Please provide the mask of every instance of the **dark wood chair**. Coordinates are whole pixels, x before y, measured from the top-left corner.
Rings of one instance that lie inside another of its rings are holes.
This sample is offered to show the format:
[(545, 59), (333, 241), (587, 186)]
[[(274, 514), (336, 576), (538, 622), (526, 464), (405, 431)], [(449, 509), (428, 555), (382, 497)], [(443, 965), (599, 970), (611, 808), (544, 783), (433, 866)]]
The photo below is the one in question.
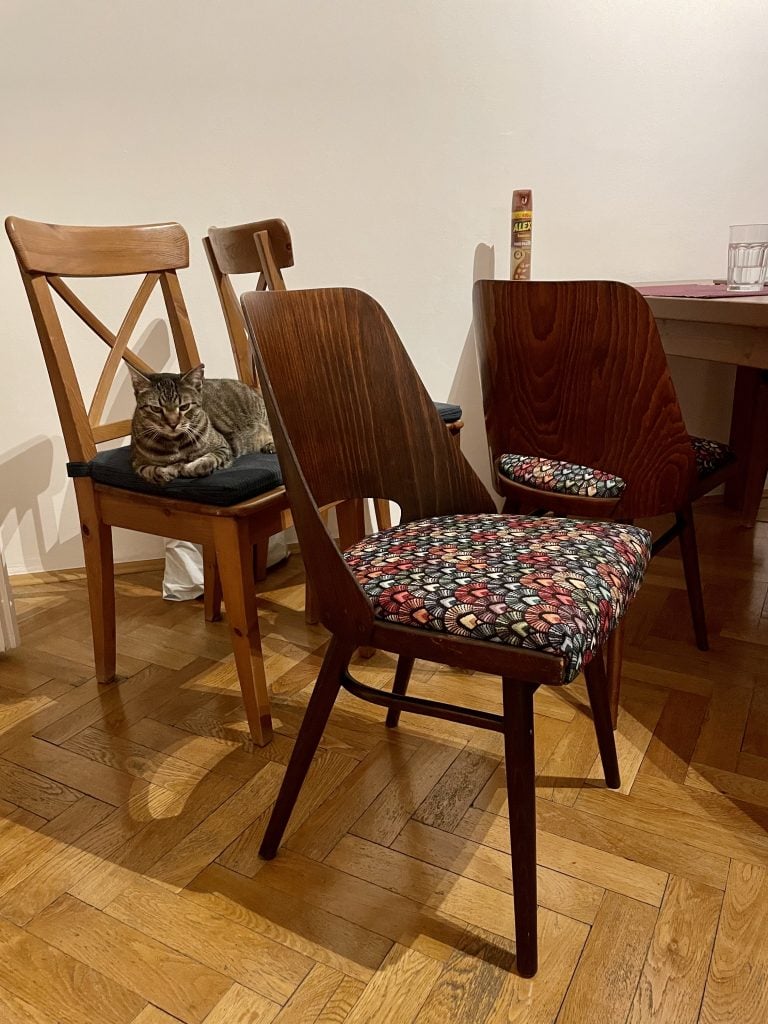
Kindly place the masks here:
[[(112, 527), (118, 527), (202, 544), (206, 569), (206, 617), (217, 618), (222, 598), (215, 588), (219, 575), (230, 628), (235, 661), (252, 738), (260, 745), (269, 742), (272, 732), (268, 694), (261, 651), (253, 569), (254, 547), (266, 548), (269, 536), (291, 524), (288, 506), (275, 455), (242, 456), (232, 467), (200, 480), (179, 480), (161, 489), (146, 483), (133, 472), (127, 447), (98, 452), (97, 445), (130, 435), (131, 421), (103, 422), (112, 383), (124, 361), (146, 374), (155, 371), (129, 347), (131, 335), (150, 295), (160, 284), (179, 367), (183, 372), (201, 363), (176, 272), (188, 265), (188, 237), (177, 223), (123, 227), (76, 227), (45, 224), (10, 217), (5, 226), (16, 255), (43, 350), (67, 448), (69, 476), (73, 476), (84, 548), (97, 680), (106, 684), (116, 677), (116, 635)], [(141, 280), (120, 328), (112, 333), (63, 279), (90, 278), (136, 274)], [(54, 297), (64, 301), (109, 349), (90, 406), (86, 405)]]
[[(246, 293), (243, 304), (308, 575), (319, 596), (321, 620), (332, 635), (260, 852), (266, 858), (274, 857), (340, 687), (388, 709), (387, 725), (395, 725), (402, 710), (501, 731), (505, 738), (518, 970), (527, 977), (537, 969), (533, 697), (537, 686), (566, 684), (583, 666), (607, 785), (617, 788), (619, 780), (604, 667), (598, 652), (638, 588), (650, 551), (650, 535), (634, 526), (497, 515), (493, 500), (450, 437), (385, 313), (369, 295), (350, 289)], [(405, 691), (415, 657), (502, 676), (503, 716), (411, 696)], [(401, 506), (401, 525), (370, 536), (342, 554), (331, 540), (318, 509), (338, 498), (386, 497)], [(362, 644), (400, 655), (392, 693), (363, 685), (348, 675), (349, 657)], [(401, 425), (397, 432), (387, 428), (393, 419)]]
[[(517, 282), (485, 280), (474, 286), (474, 330), (479, 359), (487, 433), (497, 492), (505, 498), (505, 511), (529, 511), (544, 508), (556, 514), (608, 518), (625, 522), (671, 514), (675, 523), (652, 545), (654, 554), (679, 537), (696, 642), (705, 651), (708, 641), (692, 506), (692, 501), (723, 483), (735, 469), (735, 458), (727, 446), (688, 435), (653, 316), (644, 298), (631, 286), (615, 282)], [(620, 630), (609, 650), (613, 718), (617, 709), (621, 661)]]
[[(241, 310), (230, 279), (231, 275), (257, 274), (256, 290), (286, 291), (286, 287), (282, 271), (294, 265), (293, 245), (287, 224), (282, 219), (270, 219), (220, 228), (212, 226), (203, 242), (226, 321), (233, 353), (241, 380), (258, 385)], [(458, 444), (463, 426), (461, 407), (448, 403), (434, 403), (449, 431)], [(375, 503), (377, 523), (382, 529), (391, 525), (390, 507), (388, 502), (378, 498)], [(345, 531), (345, 535), (355, 528), (353, 521)], [(343, 514), (352, 515), (351, 509)]]

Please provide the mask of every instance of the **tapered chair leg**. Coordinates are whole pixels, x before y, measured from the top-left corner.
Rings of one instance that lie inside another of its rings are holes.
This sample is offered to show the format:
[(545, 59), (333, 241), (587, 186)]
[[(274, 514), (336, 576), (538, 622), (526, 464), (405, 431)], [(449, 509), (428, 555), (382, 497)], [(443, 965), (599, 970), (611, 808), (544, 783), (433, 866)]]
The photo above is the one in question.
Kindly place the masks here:
[(276, 854), (308, 770), (318, 745), (341, 685), (341, 674), (347, 667), (352, 651), (332, 637), (306, 710), (280, 790), (259, 851), (260, 857), (271, 860)]
[(538, 966), (537, 935), (536, 820), (533, 715), (533, 697), (536, 687), (505, 678), (503, 684), (504, 738), (509, 814), (515, 925), (517, 970), (524, 977), (533, 977)]
[(258, 543), (254, 546), (253, 553), (253, 564), (254, 578), (255, 582), (261, 582), (266, 579), (267, 571), (268, 550), (269, 546), (267, 538), (260, 538)]
[(215, 548), (237, 671), (251, 735), (256, 744), (265, 745), (272, 740), (272, 726), (268, 693), (261, 649), (253, 569), (253, 547), (246, 524), (234, 519), (221, 518), (214, 523)]
[[(405, 695), (410, 680), (410, 676), (415, 662), (414, 658), (400, 655), (397, 664), (395, 677), (392, 689), (392, 693), (398, 695)], [(389, 708), (387, 712), (385, 723), (387, 727), (392, 728), (396, 727), (399, 723), (401, 713), (399, 708)]]
[(603, 770), (607, 786), (613, 789), (619, 788), (621, 784), (611, 714), (609, 683), (601, 654), (599, 651), (589, 664), (585, 666), (584, 671)]
[(211, 622), (219, 621), (221, 617), (221, 611), (222, 597), (221, 582), (216, 559), (215, 546), (207, 543), (203, 548), (204, 590), (204, 616), (206, 621)]
[(76, 479), (75, 484), (85, 561), (92, 632), (96, 678), (101, 683), (113, 682), (116, 675), (116, 628), (113, 549), (111, 528), (101, 521), (91, 483), (85, 479)]
[(606, 654), (606, 665), (608, 680), (608, 689), (611, 719), (614, 730), (617, 725), (618, 711), (619, 707), (624, 640), (624, 619), (622, 619), (614, 629), (608, 639), (605, 650)]
[(679, 536), (683, 566), (697, 647), (704, 651), (709, 649), (706, 619), (700, 574), (699, 561), (692, 506), (689, 504), (676, 514), (676, 520), (681, 529)]

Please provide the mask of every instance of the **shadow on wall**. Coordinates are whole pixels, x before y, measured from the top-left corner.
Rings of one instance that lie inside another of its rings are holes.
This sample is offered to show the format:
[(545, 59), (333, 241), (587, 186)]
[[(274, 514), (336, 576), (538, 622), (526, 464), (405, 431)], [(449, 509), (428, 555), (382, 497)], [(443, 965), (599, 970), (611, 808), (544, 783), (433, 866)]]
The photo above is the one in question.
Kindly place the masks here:
[[(66, 478), (67, 453), (61, 435), (46, 437), (40, 435), (0, 456), (0, 527), (3, 550), (7, 553), (13, 540), (22, 548), (14, 560), (32, 572), (37, 565), (43, 570), (81, 567), (84, 562), (73, 492)], [(171, 348), (168, 326), (163, 320), (153, 320), (142, 333), (132, 350), (151, 366), (163, 368), (169, 360)], [(108, 421), (131, 417), (134, 405), (133, 392), (127, 369), (122, 368), (111, 393), (104, 420)], [(123, 439), (100, 447), (115, 447), (127, 442)], [(117, 540), (115, 561), (122, 560)], [(65, 491), (64, 504), (56, 498)]]
[[(470, 324), (447, 401), (462, 405), (464, 426), (461, 435), (461, 448), (465, 456), (490, 492), (495, 497), (485, 428), (481, 386), (476, 353), (473, 326)], [(472, 283), (484, 279), (493, 279), (495, 275), (495, 252), (494, 247), (481, 243), (475, 248)], [(496, 503), (501, 504), (501, 499)]]

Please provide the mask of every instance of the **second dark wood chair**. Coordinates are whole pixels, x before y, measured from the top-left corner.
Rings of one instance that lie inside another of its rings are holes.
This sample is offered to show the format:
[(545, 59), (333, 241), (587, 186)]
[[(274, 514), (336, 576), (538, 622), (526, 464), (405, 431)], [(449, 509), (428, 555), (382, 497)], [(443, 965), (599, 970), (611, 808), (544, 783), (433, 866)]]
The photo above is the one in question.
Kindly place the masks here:
[[(645, 299), (628, 284), (601, 281), (519, 282), (484, 280), (474, 286), (474, 329), (480, 367), (487, 434), (497, 490), (505, 499), (505, 511), (549, 510), (557, 514), (609, 518), (625, 522), (671, 514), (675, 523), (653, 545), (654, 555), (678, 537), (697, 645), (706, 651), (708, 640), (692, 506), (693, 501), (723, 483), (735, 469), (735, 458), (726, 445), (688, 435), (653, 316)], [(614, 644), (609, 661), (614, 721), (617, 707), (621, 657), (620, 644)]]
[[(319, 598), (321, 620), (332, 635), (261, 849), (262, 857), (274, 857), (340, 688), (389, 709), (388, 724), (394, 725), (402, 710), (503, 732), (506, 758), (518, 970), (529, 977), (537, 970), (536, 844), (533, 726), (533, 697), (538, 686), (567, 684), (584, 668), (607, 785), (618, 788), (619, 777), (601, 649), (637, 591), (650, 553), (650, 535), (634, 526), (497, 515), (494, 502), (449, 435), (384, 311), (368, 295), (349, 289), (251, 293), (242, 297), (257, 365), (308, 574)], [(415, 658), (502, 676), (503, 716), (407, 695), (408, 674)], [(340, 498), (387, 498), (401, 506), (401, 525), (370, 536), (341, 554), (328, 533), (319, 508)], [(349, 676), (348, 665), (354, 650), (365, 644), (400, 656), (392, 694), (360, 683)]]

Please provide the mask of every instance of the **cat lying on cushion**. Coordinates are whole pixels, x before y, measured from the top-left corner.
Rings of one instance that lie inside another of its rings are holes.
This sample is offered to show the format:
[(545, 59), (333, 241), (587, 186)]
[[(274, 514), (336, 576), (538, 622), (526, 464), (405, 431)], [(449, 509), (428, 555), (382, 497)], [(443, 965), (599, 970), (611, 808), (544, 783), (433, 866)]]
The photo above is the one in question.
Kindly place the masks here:
[(204, 378), (204, 366), (200, 365), (183, 374), (161, 373), (146, 375), (129, 366), (137, 403), (132, 422), (132, 465), (137, 474), (151, 483), (162, 485), (178, 477), (202, 477), (231, 464), (238, 456), (251, 452), (275, 452), (274, 445), (262, 396), (259, 392), (236, 380)]

